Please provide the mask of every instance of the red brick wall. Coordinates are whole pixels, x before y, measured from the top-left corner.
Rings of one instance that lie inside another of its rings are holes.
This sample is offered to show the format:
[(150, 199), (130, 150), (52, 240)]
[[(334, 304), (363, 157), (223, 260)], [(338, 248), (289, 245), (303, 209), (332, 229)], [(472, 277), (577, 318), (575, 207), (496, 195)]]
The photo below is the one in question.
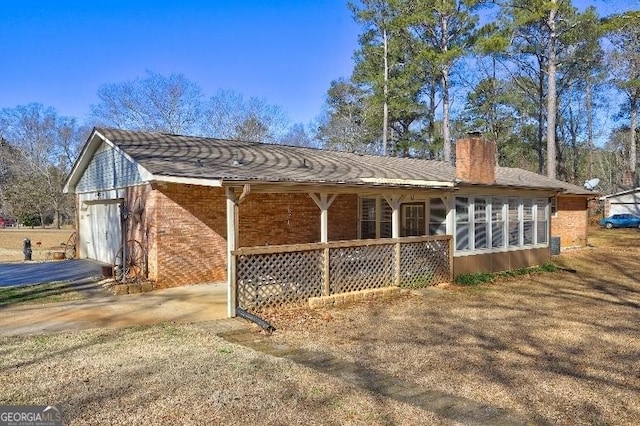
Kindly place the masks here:
[(170, 184), (158, 184), (153, 192), (156, 213), (155, 226), (151, 228), (150, 234), (155, 233), (152, 237), (157, 265), (155, 278), (157, 287), (161, 288), (200, 283), (222, 281), (226, 279), (226, 200), (224, 189), (199, 186)]
[[(226, 198), (224, 189), (172, 184), (158, 184), (153, 190), (148, 186), (129, 189), (128, 198), (132, 204), (139, 195), (144, 198), (145, 216), (139, 224), (129, 230), (129, 237), (145, 241), (148, 253), (148, 266), (150, 279), (156, 280), (157, 288), (163, 288), (198, 283), (222, 281), (226, 279)], [(239, 207), (239, 247), (317, 242), (320, 238), (320, 210), (307, 194), (266, 194), (254, 193), (248, 195)], [(329, 209), (329, 240), (353, 239), (357, 238), (357, 195), (339, 195)]]
[(358, 218), (358, 199), (357, 195), (352, 195), (339, 195), (333, 202), (328, 211), (328, 237), (329, 241), (349, 240), (353, 240), (357, 239)]
[[(320, 238), (320, 210), (308, 194), (250, 194), (239, 206), (239, 247), (269, 245), (292, 244), (318, 242)], [(339, 195), (328, 210), (328, 239), (332, 240), (357, 239), (357, 206), (358, 200), (356, 195)]]
[(587, 207), (587, 198), (581, 197), (557, 196), (557, 216), (551, 218), (551, 235), (561, 238), (561, 248), (581, 246), (586, 246), (588, 241), (587, 238), (588, 212)]

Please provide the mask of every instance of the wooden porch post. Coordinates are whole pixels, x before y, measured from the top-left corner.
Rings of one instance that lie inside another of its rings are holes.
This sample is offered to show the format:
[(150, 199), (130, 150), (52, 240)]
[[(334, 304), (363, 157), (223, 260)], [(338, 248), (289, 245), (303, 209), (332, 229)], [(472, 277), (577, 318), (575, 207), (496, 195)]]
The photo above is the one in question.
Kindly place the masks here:
[[(326, 193), (314, 194), (316, 193), (309, 193), (309, 195), (321, 210), (320, 224), (321, 226), (321, 235), (320, 242), (324, 243), (328, 242), (328, 209), (331, 205), (337, 196), (337, 194), (330, 195)], [(330, 250), (327, 246), (323, 251), (323, 295), (327, 296), (330, 295)]]
[(446, 219), (446, 235), (454, 235), (455, 215), (455, 197), (451, 194), (442, 197), (447, 210)]
[[(392, 238), (396, 239), (400, 237), (400, 208), (403, 197), (399, 195), (392, 195), (390, 196), (385, 196), (385, 199), (389, 204), (392, 209)], [(394, 286), (400, 286), (401, 282), (401, 273), (400, 242), (396, 242), (394, 245)]]
[(396, 195), (391, 196), (385, 196), (385, 199), (389, 204), (392, 209), (392, 238), (400, 238), (400, 206), (404, 196)]
[(329, 195), (331, 194), (323, 193), (317, 194), (313, 193), (309, 193), (309, 195), (321, 210), (321, 215), (320, 219), (321, 223), (321, 235), (320, 242), (328, 242), (328, 209), (331, 205), (337, 196), (337, 194)]
[(233, 253), (237, 248), (237, 238), (238, 234), (237, 229), (237, 197), (232, 187), (225, 188), (226, 196), (227, 241), (227, 293), (228, 317), (236, 317), (237, 295), (236, 268), (236, 259)]

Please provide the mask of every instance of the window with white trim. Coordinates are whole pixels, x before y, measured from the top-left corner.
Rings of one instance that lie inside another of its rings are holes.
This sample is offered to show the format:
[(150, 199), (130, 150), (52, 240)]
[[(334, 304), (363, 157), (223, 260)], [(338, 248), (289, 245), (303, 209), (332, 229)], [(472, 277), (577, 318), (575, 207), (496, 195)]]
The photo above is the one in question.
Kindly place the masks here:
[(533, 200), (529, 199), (522, 199), (522, 212), (523, 234), (523, 245), (532, 245), (534, 242), (534, 207)]
[(548, 241), (549, 228), (548, 225), (548, 211), (549, 207), (546, 199), (536, 199), (536, 241), (538, 244), (547, 243)]
[(516, 247), (520, 246), (521, 229), (520, 202), (520, 198), (508, 198), (508, 214), (507, 218), (508, 222), (508, 243), (509, 247)]
[(392, 234), (392, 209), (386, 200), (381, 197), (372, 197), (368, 198), (359, 198), (359, 239), (391, 238)]
[(474, 243), (474, 249), (483, 249), (488, 248), (488, 243), (489, 227), (487, 211), (488, 204), (486, 198), (474, 198), (473, 211), (473, 215)]
[(492, 251), (521, 248), (548, 244), (549, 218), (549, 200), (544, 198), (504, 197), (455, 197), (455, 246), (457, 252), (472, 251)]
[(364, 198), (360, 200), (360, 238), (367, 239), (376, 238), (376, 199), (368, 198), (364, 199)]
[(505, 227), (506, 223), (505, 218), (505, 202), (503, 198), (499, 198), (493, 197), (491, 204), (491, 220), (492, 248), (502, 248), (505, 244)]
[(455, 206), (456, 234), (455, 232), (456, 246), (456, 250), (466, 250), (471, 249), (469, 236), (470, 232), (469, 198), (465, 197), (456, 197)]
[(431, 198), (429, 201), (429, 235), (446, 235), (446, 226), (447, 208), (445, 203), (442, 198)]

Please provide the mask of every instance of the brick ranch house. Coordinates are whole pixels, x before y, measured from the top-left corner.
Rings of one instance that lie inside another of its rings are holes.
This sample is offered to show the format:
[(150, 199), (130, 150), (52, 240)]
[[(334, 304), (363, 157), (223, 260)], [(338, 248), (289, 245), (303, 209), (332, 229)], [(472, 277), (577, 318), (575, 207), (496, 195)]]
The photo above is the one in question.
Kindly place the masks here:
[[(94, 128), (65, 184), (65, 192), (77, 194), (78, 257), (111, 263), (125, 240), (143, 248), (146, 274), (160, 288), (199, 283), (228, 281), (229, 315), (234, 316), (236, 306), (266, 307), (272, 298), (284, 292), (310, 297), (410, 281), (411, 285), (434, 284), (465, 272), (506, 270), (540, 264), (550, 259), (550, 237), (560, 237), (562, 247), (587, 245), (587, 201), (597, 195), (586, 189), (523, 170), (495, 166), (495, 146), (474, 135), (456, 142), (457, 166), (442, 161), (365, 155), (277, 145), (101, 128)], [(318, 289), (302, 288), (300, 283), (318, 281)], [(445, 268), (444, 273), (435, 273), (433, 267)]]

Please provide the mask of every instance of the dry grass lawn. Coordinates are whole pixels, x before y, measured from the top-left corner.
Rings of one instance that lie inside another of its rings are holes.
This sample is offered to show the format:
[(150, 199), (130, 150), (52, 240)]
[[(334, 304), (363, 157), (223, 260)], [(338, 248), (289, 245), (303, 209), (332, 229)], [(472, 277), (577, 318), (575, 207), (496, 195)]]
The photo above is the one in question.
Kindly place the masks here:
[[(640, 326), (640, 230), (605, 230), (593, 229), (592, 248), (568, 252), (554, 260), (563, 267), (577, 270), (526, 276), (471, 288), (448, 287), (427, 291), (423, 296), (405, 295), (393, 300), (368, 302), (327, 310), (292, 310), (268, 317), (278, 329), (271, 341), (326, 352), (359, 366), (437, 391), (508, 410), (540, 424), (637, 424), (640, 417)], [(301, 366), (227, 342), (212, 334), (206, 325), (165, 325), (0, 339), (0, 404), (60, 404), (68, 424), (408, 424), (452, 424), (449, 420), (411, 404), (395, 401)]]
[(57, 247), (66, 242), (74, 231), (73, 229), (64, 229), (60, 230), (56, 229), (28, 228), (20, 227), (22, 228), (0, 228), (0, 262), (22, 261), (24, 259), (23, 248), (23, 242), (25, 238), (30, 238), (32, 245), (32, 259), (35, 261), (47, 260), (47, 253), (50, 252), (52, 247)]

